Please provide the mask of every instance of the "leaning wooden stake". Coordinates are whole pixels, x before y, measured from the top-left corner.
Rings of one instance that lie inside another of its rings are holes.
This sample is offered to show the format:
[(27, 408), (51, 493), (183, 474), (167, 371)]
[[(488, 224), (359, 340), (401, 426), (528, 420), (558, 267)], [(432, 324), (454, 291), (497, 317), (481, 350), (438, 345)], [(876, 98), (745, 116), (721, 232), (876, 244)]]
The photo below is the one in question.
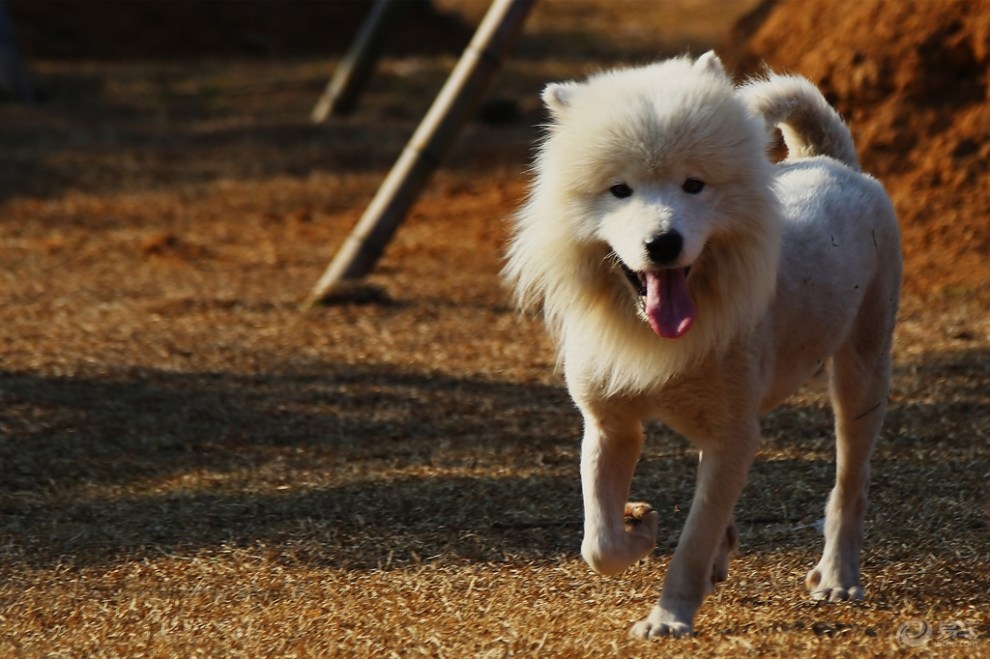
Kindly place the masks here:
[(363, 215), (311, 292), (305, 304), (311, 306), (325, 300), (342, 281), (361, 278), (371, 270), (426, 181), (439, 162), (463, 123), (476, 109), (480, 99), (514, 37), (521, 28), (534, 0), (495, 0), (479, 26), (473, 38), (429, 110)]
[(384, 35), (389, 25), (394, 22), (404, 6), (402, 0), (376, 0), (363, 24), (353, 44), (339, 65), (328, 85), (312, 111), (311, 118), (314, 123), (322, 123), (331, 115), (344, 115), (352, 112), (381, 50)]

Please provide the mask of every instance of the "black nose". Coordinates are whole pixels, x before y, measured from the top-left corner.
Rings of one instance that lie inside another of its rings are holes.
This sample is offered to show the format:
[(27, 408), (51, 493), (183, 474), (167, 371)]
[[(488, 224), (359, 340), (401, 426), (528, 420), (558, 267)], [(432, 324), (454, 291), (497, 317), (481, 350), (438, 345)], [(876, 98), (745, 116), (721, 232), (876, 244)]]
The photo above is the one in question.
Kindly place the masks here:
[(646, 245), (646, 249), (650, 259), (654, 264), (661, 265), (666, 265), (671, 263), (677, 259), (680, 254), (683, 247), (683, 238), (677, 231), (671, 230), (653, 237)]

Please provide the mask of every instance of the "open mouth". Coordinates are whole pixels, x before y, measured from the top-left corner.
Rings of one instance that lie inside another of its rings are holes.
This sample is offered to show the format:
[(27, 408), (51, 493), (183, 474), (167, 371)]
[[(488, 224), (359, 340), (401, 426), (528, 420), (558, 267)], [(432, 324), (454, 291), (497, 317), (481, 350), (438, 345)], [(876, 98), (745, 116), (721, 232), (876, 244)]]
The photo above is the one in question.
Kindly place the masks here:
[(690, 266), (678, 268), (668, 268), (635, 272), (618, 259), (623, 274), (640, 298), (641, 308), (649, 324), (656, 334), (664, 338), (676, 339), (686, 334), (694, 322), (696, 310), (688, 290), (687, 282)]
[[(645, 298), (647, 294), (646, 273), (641, 273), (634, 271), (617, 259), (617, 261), (624, 275), (630, 284), (639, 296)], [(690, 271), (692, 266), (687, 266), (683, 269), (686, 278)]]
[(645, 297), (647, 294), (645, 279), (636, 272), (627, 267), (623, 262), (619, 261), (619, 264), (623, 273), (629, 282), (640, 297)]

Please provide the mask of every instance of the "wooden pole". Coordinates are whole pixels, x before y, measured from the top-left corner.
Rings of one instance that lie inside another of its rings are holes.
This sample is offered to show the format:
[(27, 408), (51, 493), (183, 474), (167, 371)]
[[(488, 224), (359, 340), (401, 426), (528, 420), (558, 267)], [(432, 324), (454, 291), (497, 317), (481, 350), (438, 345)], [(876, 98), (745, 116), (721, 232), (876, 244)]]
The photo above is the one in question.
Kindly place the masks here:
[(403, 0), (376, 0), (362, 25), (354, 42), (337, 68), (332, 78), (311, 113), (311, 118), (314, 123), (322, 123), (331, 115), (337, 116), (349, 114), (356, 107), (359, 96), (381, 51), (383, 38), (389, 24), (393, 22), (400, 12), (404, 4)]
[(521, 28), (535, 0), (494, 0), (465, 51), (429, 110), (370, 204), (310, 294), (305, 305), (312, 306), (326, 299), (341, 281), (361, 278), (371, 271), (428, 178), (440, 161), (462, 125), (474, 111), (513, 39)]

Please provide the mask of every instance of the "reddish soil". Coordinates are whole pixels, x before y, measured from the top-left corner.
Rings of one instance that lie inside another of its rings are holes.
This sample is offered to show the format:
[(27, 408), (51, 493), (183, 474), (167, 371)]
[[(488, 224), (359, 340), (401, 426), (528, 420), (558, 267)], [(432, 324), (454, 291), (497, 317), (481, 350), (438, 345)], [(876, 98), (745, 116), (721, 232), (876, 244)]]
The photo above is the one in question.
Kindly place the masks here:
[(766, 20), (745, 22), (734, 35), (743, 52), (741, 68), (754, 71), (762, 60), (775, 69), (797, 72), (817, 82), (851, 125), (865, 168), (885, 183), (896, 205), (902, 226), (906, 288), (913, 292), (957, 295), (972, 292), (984, 297), (990, 287), (990, 177), (990, 0), (905, 1), (901, 0), (794, 0), (760, 8)]

